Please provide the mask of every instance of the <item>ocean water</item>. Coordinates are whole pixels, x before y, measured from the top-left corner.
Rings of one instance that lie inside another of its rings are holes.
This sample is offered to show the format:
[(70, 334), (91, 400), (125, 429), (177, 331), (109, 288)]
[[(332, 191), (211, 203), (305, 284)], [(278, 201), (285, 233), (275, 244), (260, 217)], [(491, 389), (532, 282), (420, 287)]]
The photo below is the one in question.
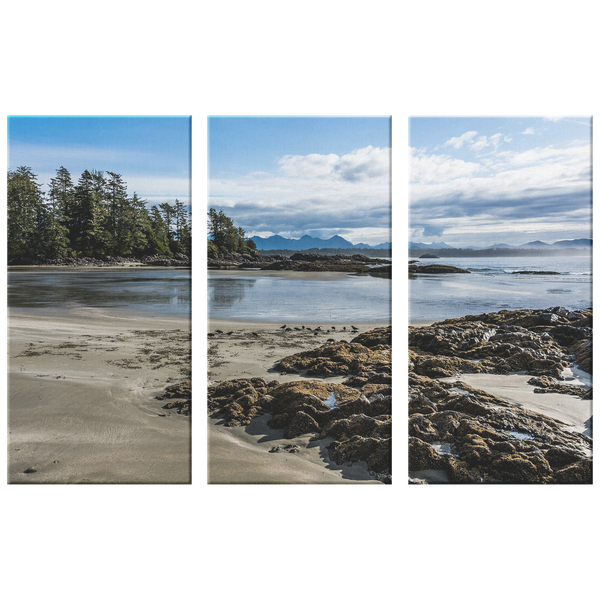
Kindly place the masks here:
[[(572, 310), (592, 307), (592, 256), (566, 257), (519, 257), (419, 259), (419, 264), (446, 264), (469, 270), (470, 274), (418, 275), (409, 277), (409, 323), (421, 323), (502, 310), (534, 309), (564, 306)], [(521, 275), (514, 272), (523, 270), (556, 271), (559, 275)]]
[(391, 320), (391, 283), (389, 279), (367, 276), (354, 276), (343, 273), (304, 273), (244, 270), (208, 270), (208, 306), (209, 318), (298, 324), (319, 322), (326, 323), (355, 324), (361, 322), (386, 323)]
[(9, 313), (11, 308), (58, 310), (84, 308), (94, 308), (126, 313), (139, 312), (178, 316), (189, 316), (191, 309), (191, 273), (189, 269), (166, 268), (161, 269), (145, 268), (111, 268), (103, 269), (55, 268), (47, 267), (38, 269), (33, 267), (23, 268), (14, 267), (8, 270), (8, 288), (7, 301)]

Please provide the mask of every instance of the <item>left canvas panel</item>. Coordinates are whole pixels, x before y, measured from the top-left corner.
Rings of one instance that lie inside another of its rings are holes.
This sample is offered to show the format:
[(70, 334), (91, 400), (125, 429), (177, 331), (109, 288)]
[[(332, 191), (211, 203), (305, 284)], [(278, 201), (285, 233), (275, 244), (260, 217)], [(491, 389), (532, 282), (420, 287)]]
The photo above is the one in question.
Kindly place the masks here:
[(191, 117), (59, 117), (9, 116), (8, 121), (7, 240), (8, 272), (8, 483), (191, 483)]

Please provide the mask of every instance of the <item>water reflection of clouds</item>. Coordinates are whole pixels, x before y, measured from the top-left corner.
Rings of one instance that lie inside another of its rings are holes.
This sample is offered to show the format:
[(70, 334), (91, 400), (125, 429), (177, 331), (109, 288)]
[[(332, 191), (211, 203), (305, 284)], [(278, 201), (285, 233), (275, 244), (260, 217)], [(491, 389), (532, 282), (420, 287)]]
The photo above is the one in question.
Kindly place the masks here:
[(292, 321), (296, 324), (317, 321), (325, 323), (345, 323), (369, 321), (389, 321), (391, 313), (390, 281), (370, 277), (352, 278), (342, 273), (340, 277), (322, 278), (323, 273), (317, 273), (315, 278), (311, 272), (307, 278), (304, 273), (292, 273), (290, 277), (281, 274), (277, 277), (259, 275), (255, 277), (241, 277), (227, 273), (208, 276), (208, 296), (209, 316), (216, 318), (246, 319), (273, 322)]
[(190, 309), (191, 291), (190, 278), (172, 277), (166, 272), (155, 273), (141, 272), (114, 275), (103, 272), (90, 272), (38, 273), (33, 271), (26, 273), (8, 273), (12, 284), (8, 296), (8, 303), (10, 307), (33, 308), (45, 306), (72, 307), (119, 308), (166, 311), (176, 314), (187, 314)]

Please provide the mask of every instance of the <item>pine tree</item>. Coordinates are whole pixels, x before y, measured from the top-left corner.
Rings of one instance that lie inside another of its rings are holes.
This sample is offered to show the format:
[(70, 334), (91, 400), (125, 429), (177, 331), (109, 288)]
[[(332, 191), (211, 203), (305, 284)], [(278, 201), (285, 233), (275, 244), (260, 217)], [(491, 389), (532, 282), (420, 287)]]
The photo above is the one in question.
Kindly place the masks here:
[(165, 202), (159, 205), (167, 233), (167, 236), (169, 240), (173, 239), (172, 225), (173, 223), (174, 211), (173, 207), (169, 204)]
[(51, 179), (50, 188), (51, 199), (54, 205), (54, 210), (61, 215), (61, 224), (67, 228), (68, 236), (70, 243), (72, 239), (71, 232), (72, 225), (71, 218), (74, 211), (74, 196), (75, 192), (73, 183), (69, 172), (65, 167), (61, 166), (57, 171), (56, 177)]
[(148, 220), (150, 227), (146, 237), (147, 237), (146, 253), (150, 254), (157, 254), (170, 256), (171, 252), (169, 248), (169, 240), (167, 232), (167, 227), (157, 206), (152, 206), (150, 210), (150, 215)]
[(111, 253), (118, 255), (125, 254), (128, 246), (128, 233), (126, 227), (126, 218), (125, 214), (128, 208), (128, 203), (126, 186), (122, 179), (121, 175), (109, 171), (106, 185), (107, 231), (110, 236)]
[(30, 256), (39, 249), (36, 241), (37, 229), (43, 208), (41, 186), (37, 182), (37, 177), (29, 167), (21, 166), (15, 171), (8, 171), (7, 194), (7, 231), (8, 253), (9, 258)]
[(175, 202), (175, 206), (172, 210), (172, 217), (174, 221), (175, 230), (171, 247), (174, 252), (178, 252), (186, 254), (190, 253), (190, 244), (191, 232), (187, 210), (183, 203), (176, 199)]
[(149, 228), (149, 217), (148, 212), (145, 206), (146, 202), (139, 197), (135, 191), (133, 196), (129, 201), (124, 217), (124, 228), (127, 232), (126, 238), (128, 243), (127, 254), (132, 254), (146, 247), (147, 241), (146, 234)]
[(102, 172), (85, 170), (82, 174), (75, 189), (73, 208), (69, 222), (71, 226), (71, 246), (78, 256), (101, 256), (104, 252), (105, 237), (104, 232), (104, 187), (105, 181)]
[(64, 211), (65, 207), (71, 207), (73, 200), (73, 186), (68, 171), (62, 166), (57, 172), (57, 177), (51, 179), (49, 194), (49, 200), (45, 207), (45, 211), (46, 215), (44, 220), (46, 227), (44, 238), (45, 247), (44, 252), (45, 256), (49, 258), (60, 258), (71, 254), (71, 249), (69, 237), (69, 230), (65, 224), (67, 220)]

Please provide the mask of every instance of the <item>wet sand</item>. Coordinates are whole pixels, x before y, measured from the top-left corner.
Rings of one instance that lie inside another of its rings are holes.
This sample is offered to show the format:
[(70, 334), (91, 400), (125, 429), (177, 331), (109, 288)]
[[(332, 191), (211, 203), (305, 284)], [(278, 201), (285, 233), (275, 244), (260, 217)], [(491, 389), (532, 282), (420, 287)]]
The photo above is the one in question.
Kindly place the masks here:
[[(208, 385), (228, 379), (248, 377), (261, 377), (268, 381), (276, 379), (281, 382), (297, 380), (299, 376), (280, 373), (273, 370), (273, 365), (279, 360), (294, 353), (315, 348), (325, 343), (329, 339), (350, 341), (359, 334), (372, 329), (388, 325), (388, 323), (364, 323), (357, 325), (358, 331), (354, 332), (348, 325), (345, 331), (341, 325), (327, 333), (330, 327), (319, 323), (303, 323), (304, 327), (291, 323), (274, 324), (262, 322), (234, 321), (210, 319), (208, 325), (208, 333), (215, 337), (208, 337)], [(290, 332), (284, 332), (282, 325), (301, 328)], [(321, 325), (324, 331), (315, 336), (312, 330)], [(333, 383), (341, 383), (345, 377), (326, 379)]]
[[(249, 426), (225, 427), (218, 417), (208, 416), (208, 483), (295, 483), (299, 484), (364, 483), (381, 483), (372, 479), (364, 465), (359, 463), (349, 467), (329, 462), (326, 446), (332, 441), (327, 439), (309, 443), (312, 434), (308, 434), (291, 440), (283, 437), (284, 431), (272, 429), (266, 425), (268, 414), (253, 420)], [(316, 328), (320, 323), (306, 324), (304, 330), (285, 333), (278, 324), (216, 320), (210, 319), (207, 332), (215, 334), (208, 339), (208, 385), (230, 379), (249, 377), (260, 377), (268, 381), (277, 380), (282, 383), (302, 379), (298, 375), (284, 374), (273, 370), (274, 363), (287, 355), (314, 348), (330, 339), (349, 341), (359, 334), (384, 324), (358, 324), (359, 332), (342, 329), (316, 335), (306, 327)], [(294, 454), (287, 452), (270, 453), (271, 447), (298, 444), (300, 452)], [(326, 378), (329, 383), (342, 383), (345, 377)], [(284, 323), (292, 328), (298, 326), (292, 323)]]
[(76, 311), (10, 310), (9, 315), (9, 450), (9, 483), (189, 483), (191, 479), (191, 418), (161, 408), (165, 403), (154, 398), (170, 383), (189, 378), (190, 320), (185, 318), (177, 318), (118, 315), (92, 309), (80, 309)]
[[(516, 373), (508, 375), (496, 374), (463, 373), (455, 377), (443, 378), (442, 381), (455, 381), (459, 380), (473, 387), (484, 391), (515, 404), (558, 420), (570, 426), (569, 430), (579, 432), (592, 438), (592, 400), (585, 400), (577, 396), (566, 394), (552, 393), (538, 394), (534, 393), (535, 387), (526, 383), (532, 376), (525, 373)], [(591, 385), (591, 376), (588, 375), (587, 385)], [(576, 384), (569, 381), (565, 383)]]

